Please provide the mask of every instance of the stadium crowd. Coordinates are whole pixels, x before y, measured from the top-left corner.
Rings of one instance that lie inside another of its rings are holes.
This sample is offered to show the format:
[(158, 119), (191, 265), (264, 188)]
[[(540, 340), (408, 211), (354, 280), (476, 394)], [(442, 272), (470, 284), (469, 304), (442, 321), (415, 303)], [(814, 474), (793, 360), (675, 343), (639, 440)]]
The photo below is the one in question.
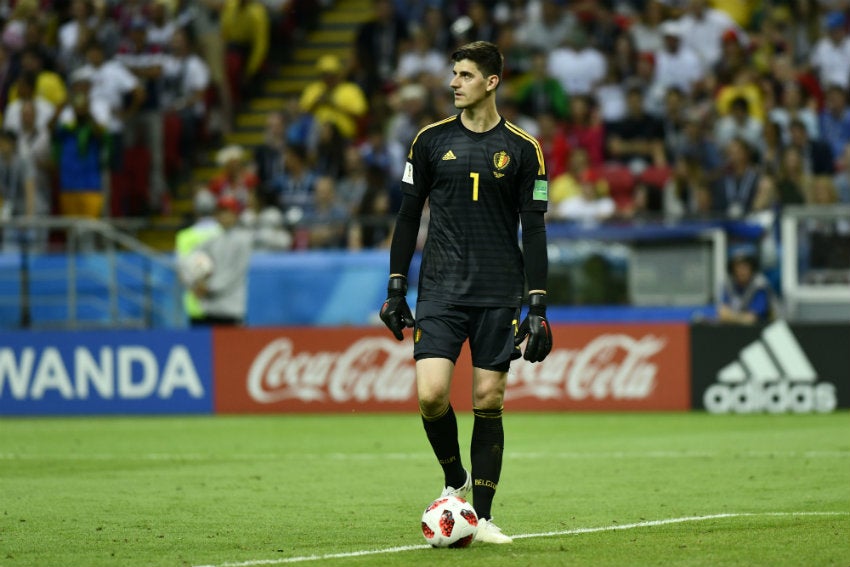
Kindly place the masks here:
[(505, 116), (539, 139), (545, 153), (550, 183), (549, 220), (590, 224), (616, 219), (741, 219), (764, 226), (766, 250), (777, 249), (779, 215), (784, 205), (850, 203), (850, 0), (531, 0), (373, 0), (373, 17), (358, 26), (348, 58), (324, 55), (315, 62), (318, 79), (286, 102), (285, 110), (268, 113), (264, 143), (257, 148), (217, 147), (219, 174), (201, 188), (190, 177), (200, 146), (231, 128), (234, 109), (252, 95), (275, 48), (295, 45), (333, 0), (20, 0), (6, 3), (0, 53), (0, 98), (7, 152), (0, 140), (0, 171), (21, 188), (4, 187), (7, 214), (99, 214), (103, 195), (111, 195), (105, 216), (141, 215), (163, 211), (179, 185), (238, 198), (246, 225), (261, 223), (291, 233), (275, 249), (387, 247), (407, 149), (420, 128), (455, 112), (448, 90), (448, 55), (456, 45), (480, 39), (496, 42), (506, 55), (499, 107)]

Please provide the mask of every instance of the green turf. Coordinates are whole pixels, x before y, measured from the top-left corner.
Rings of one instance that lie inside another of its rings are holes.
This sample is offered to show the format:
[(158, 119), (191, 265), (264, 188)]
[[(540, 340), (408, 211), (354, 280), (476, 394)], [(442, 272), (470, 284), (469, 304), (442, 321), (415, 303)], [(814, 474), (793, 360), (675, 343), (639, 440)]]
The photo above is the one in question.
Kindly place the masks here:
[[(850, 413), (827, 415), (713, 416), (698, 414), (506, 414), (506, 461), (493, 515), (507, 534), (528, 535), (507, 548), (480, 544), (464, 550), (411, 549), (363, 555), (344, 555), (424, 544), (418, 528), (420, 512), (439, 491), (441, 477), (416, 415), (272, 416), (268, 417), (0, 419), (0, 565), (7, 567), (91, 567), (286, 564), (284, 560), (337, 554), (341, 557), (296, 562), (301, 565), (619, 566), (665, 565), (849, 566), (850, 558)], [(472, 420), (461, 415), (462, 447), (466, 453)], [(727, 514), (713, 519), (689, 518)]]

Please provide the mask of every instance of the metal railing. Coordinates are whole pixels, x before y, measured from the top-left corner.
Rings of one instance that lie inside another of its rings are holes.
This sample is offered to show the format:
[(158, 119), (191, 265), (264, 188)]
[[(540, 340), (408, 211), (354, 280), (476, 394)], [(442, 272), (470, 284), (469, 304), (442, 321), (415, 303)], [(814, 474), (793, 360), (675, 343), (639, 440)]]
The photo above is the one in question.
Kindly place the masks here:
[(64, 217), (46, 217), (34, 219), (11, 219), (2, 223), (2, 253), (0, 257), (0, 328), (46, 328), (65, 329), (181, 327), (185, 322), (180, 302), (181, 290), (172, 256), (152, 249), (107, 221)]

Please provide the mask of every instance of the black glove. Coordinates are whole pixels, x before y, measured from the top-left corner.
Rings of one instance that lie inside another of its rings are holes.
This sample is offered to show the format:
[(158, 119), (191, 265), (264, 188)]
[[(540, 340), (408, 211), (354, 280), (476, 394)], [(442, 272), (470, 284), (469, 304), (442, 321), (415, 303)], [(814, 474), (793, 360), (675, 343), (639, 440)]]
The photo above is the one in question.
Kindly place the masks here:
[(525, 318), (522, 322), (515, 337), (514, 344), (518, 347), (529, 336), (523, 358), (532, 362), (538, 362), (543, 361), (552, 349), (552, 335), (551, 328), (546, 316), (545, 294), (534, 293), (529, 296), (529, 310)]
[(403, 327), (414, 327), (414, 318), (406, 301), (407, 283), (406, 277), (395, 275), (390, 277), (388, 284), (387, 297), (380, 311), (380, 318), (399, 341), (403, 340)]

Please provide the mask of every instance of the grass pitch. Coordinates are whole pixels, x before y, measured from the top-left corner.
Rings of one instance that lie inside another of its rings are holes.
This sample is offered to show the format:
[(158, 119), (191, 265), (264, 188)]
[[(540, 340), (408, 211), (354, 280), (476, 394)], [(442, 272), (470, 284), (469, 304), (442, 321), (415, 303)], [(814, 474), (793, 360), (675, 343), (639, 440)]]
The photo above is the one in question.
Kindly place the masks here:
[[(509, 414), (505, 415), (506, 455), (493, 517), (506, 533), (518, 537), (512, 546), (475, 545), (463, 550), (427, 549), (418, 529), (421, 511), (439, 492), (442, 479), (416, 414), (319, 416), (0, 419), (0, 563), (3, 567), (254, 566), (285, 564), (324, 565), (603, 566), (684, 565), (702, 566), (850, 566), (850, 414), (812, 415), (713, 416), (702, 414)], [(472, 419), (460, 415), (461, 445), (466, 454)]]

